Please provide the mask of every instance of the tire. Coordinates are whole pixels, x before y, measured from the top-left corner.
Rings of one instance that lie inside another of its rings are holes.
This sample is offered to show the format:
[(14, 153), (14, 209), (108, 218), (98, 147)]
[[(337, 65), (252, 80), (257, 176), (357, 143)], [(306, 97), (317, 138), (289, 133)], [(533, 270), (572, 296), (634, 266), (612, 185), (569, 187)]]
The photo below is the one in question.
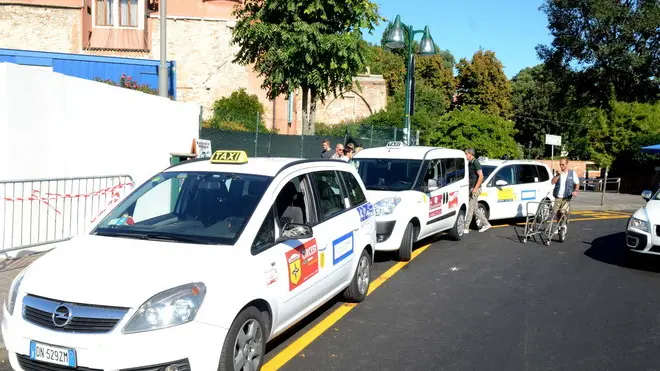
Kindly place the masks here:
[(400, 247), (397, 253), (397, 261), (411, 261), (412, 252), (414, 237), (414, 228), (413, 224), (409, 222), (405, 229)]
[(342, 296), (343, 296), (344, 301), (355, 303), (362, 302), (366, 297), (369, 290), (369, 286), (371, 282), (371, 260), (369, 252), (365, 249), (364, 249), (361, 254), (354, 274), (350, 284), (344, 291)]
[[(482, 210), (484, 215), (487, 220), (489, 220), (489, 210), (485, 205), (484, 203), (480, 202), (477, 204), (478, 209)], [(478, 218), (475, 217), (474, 219), (474, 223), (477, 230), (481, 228), (481, 223)]]
[[(267, 321), (268, 315), (262, 312), (254, 306), (250, 306), (241, 311), (234, 321), (228, 333), (223, 346), (218, 371), (235, 371), (234, 365), (235, 351), (239, 347), (239, 351), (244, 353), (245, 349), (252, 348), (250, 352), (254, 351), (252, 356), (256, 356), (253, 360), (251, 370), (259, 371), (264, 361), (268, 336), (268, 325)], [(238, 338), (239, 332), (247, 332), (248, 336), (246, 343), (241, 345)], [(254, 336), (250, 337), (249, 326), (256, 326)], [(242, 368), (237, 369), (242, 371)]]
[(465, 211), (463, 210), (459, 210), (459, 213), (456, 219), (455, 223), (453, 227), (449, 232), (450, 237), (456, 241), (460, 241), (463, 235), (464, 235), (465, 221)]

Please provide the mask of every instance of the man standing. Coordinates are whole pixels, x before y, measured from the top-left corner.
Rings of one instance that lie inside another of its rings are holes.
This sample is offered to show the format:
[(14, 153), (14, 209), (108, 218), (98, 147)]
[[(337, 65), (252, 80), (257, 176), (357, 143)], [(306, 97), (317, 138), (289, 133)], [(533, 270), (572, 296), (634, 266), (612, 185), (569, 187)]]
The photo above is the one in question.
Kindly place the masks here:
[(330, 148), (331, 144), (329, 140), (325, 138), (322, 142), (322, 147), (321, 158), (324, 159), (331, 159), (333, 154), (333, 153)]
[(483, 232), (491, 228), (491, 225), (485, 217), (482, 211), (478, 207), (478, 198), (481, 192), (481, 186), (484, 178), (482, 168), (480, 162), (475, 157), (475, 151), (472, 147), (465, 150), (466, 157), (469, 163), (468, 169), (469, 177), (469, 203), (468, 212), (465, 221), (466, 224), (464, 229), (464, 233), (469, 233), (469, 227), (473, 218), (473, 214), (481, 223), (481, 227), (478, 232)]
[(569, 160), (565, 157), (562, 157), (559, 162), (560, 168), (560, 172), (555, 174), (551, 182), (554, 186), (553, 196), (555, 197), (555, 200), (552, 212), (553, 217), (556, 217), (558, 211), (565, 212), (567, 211), (572, 197), (577, 195), (579, 188), (579, 178), (576, 172), (568, 169), (568, 164)]
[(344, 153), (344, 148), (343, 144), (339, 143), (336, 145), (335, 152), (331, 157), (333, 159), (340, 159), (343, 157)]

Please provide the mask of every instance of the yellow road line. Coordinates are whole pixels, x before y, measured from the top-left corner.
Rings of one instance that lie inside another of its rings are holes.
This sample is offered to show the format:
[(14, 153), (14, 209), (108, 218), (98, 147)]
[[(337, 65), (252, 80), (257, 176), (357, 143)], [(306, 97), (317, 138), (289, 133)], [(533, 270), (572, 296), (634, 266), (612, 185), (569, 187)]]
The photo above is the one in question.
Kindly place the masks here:
[[(358, 305), (354, 303), (345, 303), (338, 308), (321, 321), (276, 355), (262, 367), (262, 371), (278, 370), (303, 350), (349, 312)], [(402, 268), (407, 265), (410, 262), (399, 262), (390, 268), (370, 283), (369, 289), (367, 295), (368, 296), (386, 281), (393, 276)], [(428, 248), (430, 243), (413, 251), (411, 261)]]

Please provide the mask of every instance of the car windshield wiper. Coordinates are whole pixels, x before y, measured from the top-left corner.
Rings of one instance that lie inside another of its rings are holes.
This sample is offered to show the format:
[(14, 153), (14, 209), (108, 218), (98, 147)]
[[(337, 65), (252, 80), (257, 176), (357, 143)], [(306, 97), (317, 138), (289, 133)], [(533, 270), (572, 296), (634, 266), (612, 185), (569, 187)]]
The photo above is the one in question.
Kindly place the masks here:
[(372, 190), (389, 190), (389, 187), (385, 186), (369, 185), (367, 188), (367, 189)]
[(190, 237), (170, 234), (156, 233), (141, 233), (119, 232), (109, 232), (97, 231), (96, 234), (98, 235), (114, 237), (122, 237), (139, 239), (150, 240), (165, 240), (169, 241), (190, 243), (205, 244), (211, 244), (207, 239)]

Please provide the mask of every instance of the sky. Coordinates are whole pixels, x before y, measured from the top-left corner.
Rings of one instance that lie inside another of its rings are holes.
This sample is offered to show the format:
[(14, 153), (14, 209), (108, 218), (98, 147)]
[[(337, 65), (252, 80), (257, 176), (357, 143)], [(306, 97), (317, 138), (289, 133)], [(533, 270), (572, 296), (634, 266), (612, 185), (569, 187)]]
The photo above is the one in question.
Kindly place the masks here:
[[(504, 66), (504, 71), (508, 78), (512, 78), (522, 69), (540, 63), (535, 48), (538, 44), (551, 44), (552, 38), (547, 27), (547, 16), (538, 8), (543, 4), (543, 0), (371, 0), (379, 5), (380, 15), (393, 22), (397, 14), (401, 16), (401, 21), (417, 30), (423, 30), (427, 25), (435, 42), (441, 49), (449, 50), (454, 56), (457, 62), (462, 58), (470, 60), (473, 54), (480, 48), (493, 51)], [(364, 39), (371, 43), (380, 43), (387, 21), (380, 24), (372, 34), (364, 32)], [(415, 40), (420, 41), (422, 35), (418, 33)]]

